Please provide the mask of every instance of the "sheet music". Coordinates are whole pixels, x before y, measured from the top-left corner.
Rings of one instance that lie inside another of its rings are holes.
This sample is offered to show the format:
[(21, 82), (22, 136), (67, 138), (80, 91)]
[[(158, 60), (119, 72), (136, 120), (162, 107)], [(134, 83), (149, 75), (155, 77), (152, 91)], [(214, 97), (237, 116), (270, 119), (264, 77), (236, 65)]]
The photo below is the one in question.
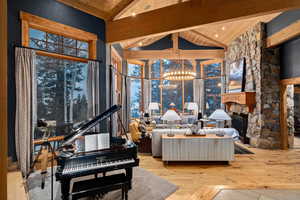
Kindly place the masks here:
[(85, 136), (85, 150), (83, 151), (90, 151), (106, 149), (110, 148), (110, 141), (109, 133), (99, 133), (101, 134), (89, 135)]

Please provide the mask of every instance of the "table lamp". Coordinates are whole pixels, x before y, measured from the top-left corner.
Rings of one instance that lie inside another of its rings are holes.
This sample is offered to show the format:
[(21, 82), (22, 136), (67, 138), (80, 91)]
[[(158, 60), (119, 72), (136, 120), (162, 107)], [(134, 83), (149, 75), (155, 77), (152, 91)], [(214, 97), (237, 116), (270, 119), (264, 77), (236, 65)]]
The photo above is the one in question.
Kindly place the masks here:
[(159, 103), (155, 102), (153, 102), (149, 103), (148, 111), (149, 109), (150, 113), (151, 115), (151, 111), (154, 110), (159, 110)]
[[(222, 128), (221, 126), (221, 122), (228, 120), (231, 120), (231, 117), (222, 109), (218, 109), (214, 111), (209, 117), (209, 119), (212, 119), (217, 121), (217, 126), (218, 128)], [(224, 127), (224, 124), (223, 125)]]
[[(170, 109), (168, 110), (167, 111), (162, 117), (161, 120), (163, 120), (169, 122), (173, 122), (179, 120), (181, 120), (180, 116), (173, 110)], [(174, 136), (174, 134), (171, 134), (171, 129), (172, 125), (170, 128), (170, 134), (167, 135), (170, 136)]]

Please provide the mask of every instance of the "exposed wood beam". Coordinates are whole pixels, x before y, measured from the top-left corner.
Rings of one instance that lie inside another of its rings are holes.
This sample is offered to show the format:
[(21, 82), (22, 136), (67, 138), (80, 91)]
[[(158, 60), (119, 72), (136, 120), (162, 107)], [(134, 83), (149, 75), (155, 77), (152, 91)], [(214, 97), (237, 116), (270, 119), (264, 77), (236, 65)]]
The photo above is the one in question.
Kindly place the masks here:
[(94, 7), (90, 6), (86, 4), (84, 4), (76, 0), (57, 0), (57, 1), (67, 5), (74, 8), (82, 11), (97, 17), (105, 20), (109, 20), (111, 16), (112, 15), (108, 12), (100, 10)]
[(7, 0), (1, 0), (0, 5), (0, 42), (1, 46), (0, 53), (0, 91), (1, 89), (0, 98), (0, 111), (1, 109), (0, 116), (0, 184), (0, 200), (7, 200), (7, 162), (8, 158), (7, 151), (7, 106), (8, 99), (7, 90), (7, 32)]
[(120, 13), (132, 3), (137, 0), (123, 0), (115, 6), (110, 13), (110, 15), (111, 15), (109, 20), (112, 20)]
[(203, 34), (198, 31), (194, 30), (190, 30), (190, 32), (194, 33), (192, 34), (196, 34), (196, 35), (209, 41), (214, 45), (216, 45), (218, 47), (224, 47), (222, 48), (227, 49), (227, 45), (223, 44), (223, 43), (216, 40)]
[(288, 150), (288, 132), (287, 117), (288, 119), (287, 110), (287, 85), (281, 84), (280, 89), (280, 132), (281, 138), (280, 136), (281, 144), (281, 148), (286, 150), (287, 148)]
[(173, 33), (172, 36), (173, 46), (173, 50), (176, 51), (179, 49), (179, 42), (178, 41), (179, 33)]
[(125, 50), (124, 53), (124, 58), (127, 59), (200, 59), (198, 58), (205, 59), (223, 59), (224, 57), (224, 50), (179, 50), (175, 52), (172, 48), (171, 50), (145, 50), (137, 51)]
[(115, 20), (119, 19), (129, 10), (134, 7), (137, 3), (141, 1), (142, 0), (134, 0), (132, 1), (128, 4), (116, 14), (115, 15), (113, 18), (113, 20)]
[(140, 39), (128, 45), (124, 46), (124, 49), (128, 49), (140, 46), (143, 46), (143, 42), (145, 39), (146, 38), (141, 38), (143, 39)]
[(285, 1), (279, 0), (270, 0), (266, 1), (256, 0), (239, 0), (241, 1), (233, 0), (213, 0), (207, 1), (197, 0), (193, 0), (154, 10), (137, 15), (134, 17), (128, 17), (107, 23), (106, 33), (107, 41), (108, 43), (118, 42), (134, 38), (164, 34), (182, 31), (192, 29), (205, 24), (210, 24), (220, 22), (229, 22), (235, 20), (258, 16), (287, 10), (291, 9), (300, 8), (300, 0), (294, 0)]
[(267, 38), (267, 47), (274, 47), (287, 41), (295, 37), (300, 35), (300, 20), (299, 20), (294, 23), (284, 28), (276, 33), (272, 35)]

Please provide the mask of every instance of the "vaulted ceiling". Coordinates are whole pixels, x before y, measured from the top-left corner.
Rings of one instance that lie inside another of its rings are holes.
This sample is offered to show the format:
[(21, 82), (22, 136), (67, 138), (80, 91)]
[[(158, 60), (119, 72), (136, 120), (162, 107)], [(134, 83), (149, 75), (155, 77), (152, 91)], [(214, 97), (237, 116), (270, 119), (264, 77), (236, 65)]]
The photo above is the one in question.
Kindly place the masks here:
[[(131, 16), (137, 18), (139, 14), (164, 7), (184, 2), (190, 0), (56, 0), (88, 13), (109, 21), (115, 20)], [(226, 47), (231, 41), (259, 22), (267, 22), (271, 20), (281, 13), (275, 13), (267, 15), (224, 23), (203, 25), (192, 30), (185, 31), (179, 33), (179, 36), (197, 45), (208, 46)], [(120, 43), (122, 47), (126, 49), (135, 47), (148, 45), (162, 38), (167, 35), (161, 35), (159, 36), (127, 40)]]

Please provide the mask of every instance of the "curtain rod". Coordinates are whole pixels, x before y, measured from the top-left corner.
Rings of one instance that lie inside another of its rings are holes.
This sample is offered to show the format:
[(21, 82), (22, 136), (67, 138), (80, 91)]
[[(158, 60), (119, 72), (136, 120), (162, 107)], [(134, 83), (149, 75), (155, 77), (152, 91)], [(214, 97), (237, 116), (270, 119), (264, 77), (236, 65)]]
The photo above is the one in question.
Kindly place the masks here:
[(103, 63), (103, 61), (102, 60), (94, 59), (88, 59), (81, 57), (71, 55), (60, 53), (53, 52), (41, 49), (34, 48), (32, 47), (28, 47), (20, 45), (14, 45), (14, 48), (23, 48), (33, 50), (45, 52), (50, 53), (61, 54), (59, 55), (70, 56), (76, 58), (78, 58), (85, 59), (89, 61), (93, 61), (101, 63)]

